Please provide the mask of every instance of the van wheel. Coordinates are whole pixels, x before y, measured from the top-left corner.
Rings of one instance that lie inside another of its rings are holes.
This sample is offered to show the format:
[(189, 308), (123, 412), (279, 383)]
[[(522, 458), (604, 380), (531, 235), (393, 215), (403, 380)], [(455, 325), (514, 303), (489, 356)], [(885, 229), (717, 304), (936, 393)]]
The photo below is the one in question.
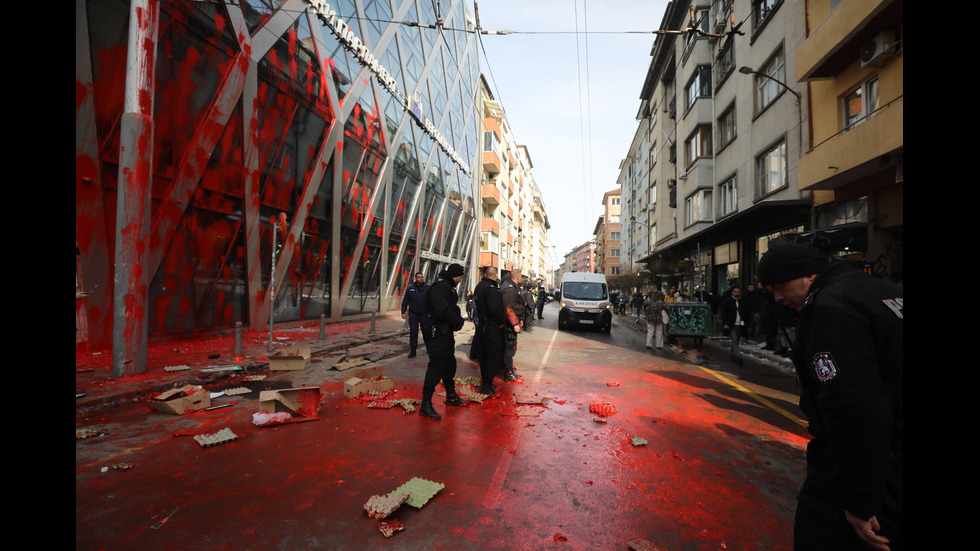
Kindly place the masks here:
[(610, 333), (611, 331), (611, 321), (604, 326), (603, 331), (606, 333)]

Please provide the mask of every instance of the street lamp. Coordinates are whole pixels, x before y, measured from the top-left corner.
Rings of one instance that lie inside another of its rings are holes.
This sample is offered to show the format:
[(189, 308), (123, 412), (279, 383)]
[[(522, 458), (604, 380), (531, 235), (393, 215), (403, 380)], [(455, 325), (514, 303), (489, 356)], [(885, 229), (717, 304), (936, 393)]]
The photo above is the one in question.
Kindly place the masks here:
[(801, 102), (801, 95), (783, 82), (765, 73), (759, 72), (747, 66), (742, 66), (738, 69), (740, 73), (748, 75), (750, 74), (766, 78), (775, 82), (780, 85), (795, 96), (796, 96), (798, 102)]
[(740, 73), (748, 75), (753, 75), (771, 80), (781, 86), (796, 97), (796, 103), (798, 114), (798, 126), (800, 153), (801, 157), (803, 148), (802, 141), (802, 110), (801, 106), (802, 98), (801, 94), (792, 89), (785, 83), (765, 73), (757, 71), (747, 66), (742, 66), (738, 69)]

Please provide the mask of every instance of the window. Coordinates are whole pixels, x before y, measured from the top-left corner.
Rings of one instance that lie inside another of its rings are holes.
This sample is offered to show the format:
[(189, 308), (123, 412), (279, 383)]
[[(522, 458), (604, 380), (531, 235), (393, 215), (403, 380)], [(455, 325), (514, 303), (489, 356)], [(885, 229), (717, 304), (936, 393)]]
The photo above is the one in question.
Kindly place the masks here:
[(619, 215), (613, 214), (615, 215), (610, 215), (609, 223), (620, 223), (620, 215)]
[(731, 42), (723, 51), (718, 54), (716, 65), (716, 85), (719, 87), (727, 75), (733, 71), (735, 67), (734, 42)]
[(649, 203), (655, 207), (656, 206), (657, 196), (657, 188), (656, 184), (655, 184), (650, 187), (650, 198)]
[(686, 161), (688, 166), (692, 165), (696, 160), (702, 157), (710, 157), (712, 153), (711, 131), (710, 126), (704, 125), (698, 127), (685, 143), (687, 155)]
[(760, 195), (766, 195), (788, 184), (786, 142), (782, 142), (764, 153), (757, 158), (757, 172), (759, 180), (759, 191)]
[(724, 216), (737, 211), (737, 185), (736, 178), (733, 177), (719, 185), (719, 215)]
[(610, 233), (610, 240), (612, 240), (616, 241), (620, 240), (621, 232), (615, 231), (611, 232)]
[(657, 160), (657, 144), (654, 140), (651, 145), (649, 151), (649, 165), (652, 169)]
[[(690, 27), (695, 28), (695, 27), (706, 33), (710, 32), (710, 15), (709, 8), (698, 8), (692, 12), (693, 18), (690, 23)], [(685, 49), (689, 49), (699, 35), (700, 34), (693, 32), (688, 34)]]
[(699, 97), (711, 97), (711, 73), (710, 66), (706, 65), (702, 65), (697, 67), (694, 75), (685, 89), (687, 102), (685, 106), (689, 109)]
[(610, 268), (610, 275), (620, 275), (622, 269), (618, 266), (613, 266), (611, 267)]
[(724, 111), (718, 121), (720, 149), (724, 147), (735, 139), (736, 135), (736, 130), (735, 107), (733, 103), (729, 108)]
[(493, 152), (500, 156), (499, 141), (495, 132), (491, 130), (484, 132), (484, 151), (489, 152)]
[(770, 77), (756, 75), (755, 79), (756, 89), (756, 106), (757, 112), (762, 111), (772, 103), (783, 91), (785, 87), (781, 82), (785, 82), (785, 57), (781, 48), (760, 70), (759, 72)]
[(685, 200), (686, 218), (688, 224), (692, 224), (698, 222), (711, 220), (711, 190), (699, 190)]
[(854, 90), (843, 98), (843, 125), (845, 131), (852, 127), (861, 123), (879, 107), (878, 86), (878, 78), (874, 77)]
[(753, 0), (753, 17), (755, 25), (758, 27), (763, 23), (765, 23), (776, 8), (781, 2), (781, 0)]
[(610, 205), (613, 206), (617, 206), (621, 205), (621, 197), (612, 197), (610, 200)]
[(610, 249), (609, 257), (620, 257), (620, 249), (616, 248), (618, 249)]

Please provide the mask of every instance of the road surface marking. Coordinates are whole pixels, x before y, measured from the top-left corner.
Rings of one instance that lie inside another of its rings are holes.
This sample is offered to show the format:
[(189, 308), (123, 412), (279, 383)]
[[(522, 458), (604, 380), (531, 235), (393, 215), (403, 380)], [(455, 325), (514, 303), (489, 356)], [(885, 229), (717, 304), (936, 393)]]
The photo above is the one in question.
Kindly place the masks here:
[(808, 423), (791, 413), (773, 403), (767, 399), (714, 371), (699, 365), (698, 367), (714, 376), (720, 380), (741, 391), (762, 404), (779, 413), (800, 426), (806, 428)]

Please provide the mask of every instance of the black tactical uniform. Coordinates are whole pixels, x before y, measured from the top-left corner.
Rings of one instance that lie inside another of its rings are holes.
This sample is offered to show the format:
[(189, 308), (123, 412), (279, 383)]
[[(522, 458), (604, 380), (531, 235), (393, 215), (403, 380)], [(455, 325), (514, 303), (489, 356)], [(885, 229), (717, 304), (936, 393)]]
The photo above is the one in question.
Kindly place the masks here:
[(428, 294), (428, 309), (433, 327), (431, 346), (428, 350), (429, 358), (426, 374), (424, 379), (420, 412), (423, 416), (439, 419), (439, 415), (432, 406), (431, 400), (438, 382), (442, 381), (447, 393), (446, 405), (462, 405), (466, 403), (458, 397), (455, 391), (454, 377), (456, 373), (455, 342), (453, 333), (463, 327), (464, 321), (458, 304), (458, 296), (456, 292), (454, 278), (463, 275), (463, 268), (457, 264), (453, 264), (446, 270), (440, 273), (438, 279), (432, 285)]
[[(866, 522), (874, 516), (882, 528), (876, 534), (888, 538), (891, 551), (903, 549), (903, 496), (903, 287), (873, 277), (847, 264), (835, 264), (824, 271), (812, 282), (800, 311), (798, 335), (792, 346), (792, 358), (802, 386), (801, 407), (809, 419), (809, 429), (814, 437), (807, 447), (807, 476), (799, 495), (795, 532), (796, 549), (849, 549), (853, 547), (831, 547), (841, 541), (851, 541), (855, 548), (864, 548), (845, 517), (845, 511)], [(765, 255), (760, 263), (760, 279), (767, 270)]]
[(504, 340), (503, 349), (503, 365), (501, 377), (504, 382), (519, 382), (520, 378), (516, 371), (514, 364), (514, 359), (517, 349), (519, 332), (515, 327), (519, 328), (523, 322), (525, 304), (518, 285), (511, 279), (504, 279), (501, 285), (501, 292), (504, 311), (508, 320), (502, 331)]
[(504, 341), (502, 330), (508, 319), (504, 313), (500, 291), (496, 280), (484, 277), (476, 287), (474, 293), (479, 322), (477, 326), (477, 333), (474, 337), (482, 340), (482, 354), (479, 359), (482, 383), (481, 393), (492, 395), (496, 394), (493, 382), (494, 377), (501, 371), (503, 364), (503, 345)]

